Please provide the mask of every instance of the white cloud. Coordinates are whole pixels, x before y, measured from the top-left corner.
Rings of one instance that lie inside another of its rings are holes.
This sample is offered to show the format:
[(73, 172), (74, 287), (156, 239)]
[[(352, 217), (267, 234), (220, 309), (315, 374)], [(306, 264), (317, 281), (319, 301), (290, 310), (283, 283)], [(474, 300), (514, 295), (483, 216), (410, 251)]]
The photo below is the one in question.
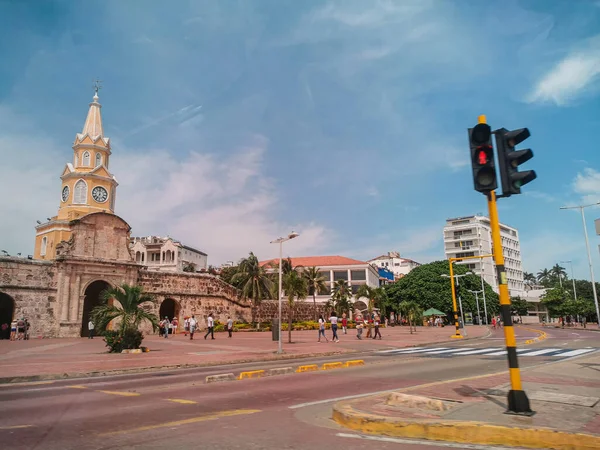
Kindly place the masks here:
[(582, 204), (592, 204), (600, 201), (600, 172), (597, 171), (591, 168), (586, 168), (583, 172), (577, 174), (573, 182), (573, 189), (576, 194), (580, 195)]
[(552, 102), (560, 106), (565, 105), (586, 92), (597, 87), (600, 79), (600, 35), (593, 38), (571, 52), (538, 81), (528, 98), (528, 102)]

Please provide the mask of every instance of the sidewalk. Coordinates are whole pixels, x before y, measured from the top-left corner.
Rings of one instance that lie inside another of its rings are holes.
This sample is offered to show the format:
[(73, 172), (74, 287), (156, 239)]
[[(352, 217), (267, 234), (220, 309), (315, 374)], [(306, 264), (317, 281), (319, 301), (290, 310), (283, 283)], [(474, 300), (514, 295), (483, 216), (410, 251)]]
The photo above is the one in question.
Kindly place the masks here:
[[(390, 348), (417, 346), (451, 341), (450, 336), (455, 330), (451, 327), (437, 328), (419, 327), (417, 333), (411, 335), (407, 327), (382, 328), (383, 340), (357, 339), (355, 330), (349, 330), (347, 335), (340, 334), (340, 343), (317, 343), (317, 331), (295, 331), (292, 335), (294, 343), (287, 345), (287, 333), (282, 334), (284, 355), (276, 355), (277, 342), (273, 342), (271, 332), (236, 332), (230, 340), (225, 333), (215, 333), (215, 340), (204, 340), (202, 332), (192, 341), (180, 334), (165, 339), (154, 335), (146, 337), (142, 345), (150, 349), (150, 353), (134, 354), (109, 354), (101, 337), (92, 340), (85, 338), (37, 339), (26, 341), (0, 341), (0, 382), (64, 378), (94, 374), (141, 370), (152, 368), (207, 366), (228, 363), (262, 361), (297, 357), (320, 356), (361, 352)], [(469, 326), (467, 330), (470, 339), (480, 337), (488, 333), (487, 327)]]
[(600, 355), (594, 354), (588, 357), (563, 361), (522, 371), (523, 388), (530, 399), (531, 407), (537, 413), (531, 417), (506, 414), (506, 395), (511, 385), (506, 383), (506, 373), (438, 383), (400, 390), (391, 394), (385, 394), (337, 403), (334, 407), (333, 419), (341, 425), (361, 432), (391, 436), (488, 445), (498, 445), (565, 450), (570, 449), (600, 449)]

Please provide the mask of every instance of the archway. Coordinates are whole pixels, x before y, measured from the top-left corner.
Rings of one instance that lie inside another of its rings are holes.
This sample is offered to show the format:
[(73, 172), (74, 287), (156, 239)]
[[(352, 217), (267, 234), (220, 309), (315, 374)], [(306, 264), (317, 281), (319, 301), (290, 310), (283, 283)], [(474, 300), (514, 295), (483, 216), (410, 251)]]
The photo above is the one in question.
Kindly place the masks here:
[(166, 298), (161, 304), (159, 308), (159, 316), (162, 321), (166, 315), (172, 322), (173, 318), (177, 318), (178, 322), (180, 322), (179, 318), (180, 310), (180, 306), (178, 302), (170, 298)]
[(353, 303), (353, 308), (355, 312), (355, 313), (360, 312), (362, 313), (368, 309), (368, 308), (367, 304), (363, 301), (362, 300), (358, 300)]
[(0, 328), (0, 339), (8, 339), (10, 336), (10, 325), (13, 319), (15, 302), (10, 296), (4, 293), (0, 292), (0, 326), (4, 324), (8, 324), (8, 328), (4, 331)]
[[(104, 303), (101, 297), (101, 293), (105, 290), (110, 288), (110, 286), (107, 282), (100, 280), (91, 283), (86, 289), (84, 295), (83, 309), (81, 331), (81, 337), (89, 337), (88, 323), (90, 319), (91, 312), (95, 307)], [(100, 329), (95, 331), (101, 331)]]

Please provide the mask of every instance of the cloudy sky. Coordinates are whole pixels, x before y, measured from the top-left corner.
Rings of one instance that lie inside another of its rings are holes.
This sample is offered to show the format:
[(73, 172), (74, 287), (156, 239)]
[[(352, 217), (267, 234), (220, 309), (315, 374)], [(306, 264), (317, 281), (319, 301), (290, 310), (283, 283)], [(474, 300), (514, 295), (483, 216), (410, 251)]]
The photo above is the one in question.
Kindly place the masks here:
[[(588, 277), (581, 218), (576, 211), (559, 211), (559, 206), (600, 201), (600, 154), (596, 135), (600, 127), (600, 1), (535, 0), (527, 1), (344, 0), (94, 1), (0, 1), (0, 249), (32, 254), (35, 221), (57, 214), (61, 170), (72, 157), (71, 143), (83, 125), (96, 76), (104, 82), (100, 94), (106, 135), (112, 139), (111, 170), (119, 180), (116, 210), (133, 228), (133, 235), (170, 235), (207, 252), (211, 265), (238, 259), (252, 250), (263, 260), (278, 254), (269, 241), (294, 229), (302, 235), (286, 245), (286, 255), (336, 254), (367, 259), (391, 250), (423, 262), (443, 258), (442, 229), (446, 218), (487, 212), (484, 196), (473, 191), (466, 131), (483, 112), (493, 128), (529, 128), (532, 136), (527, 142), (536, 155), (527, 166), (536, 170), (539, 178), (523, 189), (524, 194), (499, 202), (500, 220), (520, 229), (525, 270), (534, 271), (562, 260), (574, 260), (577, 277)], [(593, 254), (600, 278), (599, 238), (594, 234), (593, 219), (600, 217), (599, 208), (586, 210)]]

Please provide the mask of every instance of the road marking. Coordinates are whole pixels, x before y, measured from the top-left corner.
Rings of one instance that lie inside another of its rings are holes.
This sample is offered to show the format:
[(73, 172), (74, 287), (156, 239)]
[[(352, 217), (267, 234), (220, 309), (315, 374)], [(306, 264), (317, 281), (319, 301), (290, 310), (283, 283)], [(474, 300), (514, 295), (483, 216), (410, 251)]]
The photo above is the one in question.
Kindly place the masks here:
[(31, 425), (17, 425), (13, 426), (0, 426), (0, 430), (5, 430), (18, 429), (29, 428), (33, 426)]
[(493, 448), (495, 450), (514, 450), (514, 448), (483, 445), (454, 443), (439, 441), (414, 440), (408, 439), (394, 438), (379, 436), (372, 436), (341, 433), (337, 433), (336, 436), (346, 438), (351, 438), (372, 441), (403, 444), (418, 445), (438, 447), (456, 448), (460, 449), (479, 450), (489, 450)]
[(576, 350), (572, 350), (561, 354), (561, 356), (567, 357), (580, 355), (594, 351), (594, 349), (580, 349)]
[(463, 352), (464, 351), (456, 352), (455, 355), (459, 356), (468, 355), (472, 355), (476, 354), (489, 352), (493, 351), (497, 351), (497, 348), (484, 348), (486, 349), (481, 349)]
[[(455, 352), (458, 350), (454, 348), (452, 349), (448, 349), (437, 351), (430, 352), (432, 351), (425, 352), (428, 354), (442, 354), (451, 352)], [(461, 348), (461, 349), (457, 351), (463, 351), (474, 350), (471, 348)]]
[(556, 348), (550, 348), (548, 349), (543, 349), (535, 351), (524, 353), (523, 356), (535, 356), (542, 355), (548, 353), (550, 353), (555, 351), (559, 351), (562, 349)]
[(167, 399), (168, 401), (183, 404), (198, 404), (196, 403), (198, 402), (189, 400), (181, 399)]
[(99, 392), (111, 395), (125, 396), (128, 397), (139, 396), (142, 394), (134, 392), (113, 391), (112, 391), (99, 390), (94, 392)]
[(52, 384), (56, 382), (54, 381), (39, 381), (35, 382), (23, 382), (15, 383), (1, 384), (0, 387), (21, 387), (34, 386)]
[(99, 436), (108, 436), (126, 434), (157, 429), (166, 428), (190, 424), (222, 418), (240, 415), (247, 415), (260, 412), (260, 410), (255, 410), (248, 409), (244, 410), (233, 410), (223, 411), (193, 418), (146, 426), (126, 430), (122, 430), (99, 434)]
[[(388, 349), (390, 350), (386, 350), (378, 352), (379, 353), (391, 353), (396, 352), (399, 350), (397, 349)], [(406, 349), (407, 351), (410, 350), (419, 350), (424, 348), (422, 347), (411, 347)]]
[(66, 387), (69, 387), (67, 388), (80, 389), (87, 389), (87, 387), (82, 385), (71, 385)]

